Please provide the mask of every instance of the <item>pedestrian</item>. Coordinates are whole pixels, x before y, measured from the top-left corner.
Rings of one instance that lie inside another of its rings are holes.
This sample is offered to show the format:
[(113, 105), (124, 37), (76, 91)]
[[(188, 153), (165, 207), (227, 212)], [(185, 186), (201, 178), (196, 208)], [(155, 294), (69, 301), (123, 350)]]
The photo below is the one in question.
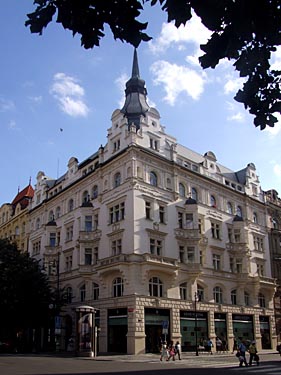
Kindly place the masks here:
[(238, 356), (239, 360), (239, 367), (243, 367), (243, 362), (247, 368), (248, 364), (246, 358), (246, 352), (247, 348), (246, 350), (245, 342), (243, 341), (239, 344), (238, 348), (239, 358)]
[(207, 352), (208, 350), (209, 354), (213, 354), (212, 351), (213, 343), (211, 339), (209, 338), (208, 337), (207, 346)]
[(168, 354), (167, 343), (168, 342), (164, 341), (161, 347), (161, 350), (160, 361), (164, 360), (163, 359), (163, 358), (167, 360), (165, 361), (168, 361)]
[(171, 342), (169, 346), (168, 352), (169, 352), (168, 360), (169, 362), (170, 358), (172, 358), (174, 362), (175, 360), (175, 353), (176, 355), (175, 349), (175, 345), (174, 347), (173, 342)]
[(181, 345), (178, 340), (175, 345), (175, 352), (177, 356), (178, 354), (178, 359), (181, 360)]
[(249, 366), (253, 366), (252, 365), (253, 360), (256, 361), (256, 364), (259, 365), (259, 357), (257, 353), (258, 353), (257, 350), (255, 341), (251, 341), (253, 342), (251, 343), (248, 350), (250, 355), (249, 362)]
[(219, 337), (216, 337), (216, 351), (217, 353), (221, 353), (222, 347), (222, 342)]
[(233, 345), (232, 354), (234, 354), (234, 352), (238, 350), (237, 342), (236, 338), (234, 338)]

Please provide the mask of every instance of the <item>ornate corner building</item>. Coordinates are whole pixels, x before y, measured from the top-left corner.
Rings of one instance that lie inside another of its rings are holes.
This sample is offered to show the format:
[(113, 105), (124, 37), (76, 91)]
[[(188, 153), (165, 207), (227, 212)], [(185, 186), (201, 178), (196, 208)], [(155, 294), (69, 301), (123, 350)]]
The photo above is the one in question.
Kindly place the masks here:
[(270, 235), (276, 229), (269, 229), (267, 200), (261, 188), (254, 163), (250, 163), (240, 171), (232, 171), (219, 163), (214, 153), (209, 151), (201, 155), (178, 143), (174, 137), (167, 134), (160, 122), (160, 113), (147, 104), (147, 93), (144, 82), (140, 77), (136, 50), (133, 59), (132, 75), (126, 85), (124, 107), (113, 112), (107, 135), (108, 142), (80, 164), (74, 156), (69, 161), (66, 173), (57, 179), (48, 178), (43, 172), (39, 172), (29, 213), (29, 250), (32, 256), (42, 260), (48, 270), (53, 286), (64, 293), (60, 341), (62, 349), (71, 335), (75, 334), (74, 308), (80, 305), (90, 305), (96, 309), (95, 322), (98, 327), (98, 351), (134, 354), (159, 351), (159, 344), (163, 339), (181, 342), (183, 350), (190, 351), (210, 338), (220, 337), (231, 351), (235, 339), (256, 340), (258, 349), (274, 348), (277, 340), (275, 324), (274, 299), (276, 285), (270, 261)]

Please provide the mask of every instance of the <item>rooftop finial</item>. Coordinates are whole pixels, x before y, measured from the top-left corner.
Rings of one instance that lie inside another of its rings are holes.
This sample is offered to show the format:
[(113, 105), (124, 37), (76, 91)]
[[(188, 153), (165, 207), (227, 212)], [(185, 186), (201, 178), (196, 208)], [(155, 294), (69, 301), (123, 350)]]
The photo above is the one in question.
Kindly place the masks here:
[(134, 52), (133, 61), (132, 74), (132, 78), (138, 78), (140, 77), (139, 70), (138, 62), (137, 51), (135, 47)]

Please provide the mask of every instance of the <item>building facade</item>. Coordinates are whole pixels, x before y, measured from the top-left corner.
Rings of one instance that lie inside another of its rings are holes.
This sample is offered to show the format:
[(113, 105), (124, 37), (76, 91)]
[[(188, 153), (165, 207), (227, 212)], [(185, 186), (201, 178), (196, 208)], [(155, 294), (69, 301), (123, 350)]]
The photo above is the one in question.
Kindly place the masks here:
[(111, 125), (107, 132), (108, 142), (80, 164), (74, 156), (69, 161), (66, 173), (58, 179), (49, 178), (42, 172), (38, 173), (32, 204), (29, 213), (29, 252), (41, 261), (55, 287), (64, 298), (59, 338), (61, 347), (65, 348), (70, 337), (75, 334), (75, 307), (84, 304), (96, 308), (95, 321), (98, 331), (98, 351), (135, 354), (149, 352), (158, 352), (161, 340), (180, 341), (184, 350), (191, 351), (210, 338), (220, 337), (231, 351), (235, 340), (256, 340), (258, 349), (270, 349), (276, 345), (274, 306), (275, 281), (271, 270), (267, 214), (264, 193), (261, 188), (255, 166), (252, 162), (239, 171), (232, 171), (219, 163), (214, 153), (208, 150), (203, 156), (178, 143), (174, 137), (167, 134), (160, 122), (160, 113), (147, 105), (147, 94), (144, 81), (140, 78), (137, 55), (135, 50), (131, 77), (126, 86), (124, 107), (112, 112)]

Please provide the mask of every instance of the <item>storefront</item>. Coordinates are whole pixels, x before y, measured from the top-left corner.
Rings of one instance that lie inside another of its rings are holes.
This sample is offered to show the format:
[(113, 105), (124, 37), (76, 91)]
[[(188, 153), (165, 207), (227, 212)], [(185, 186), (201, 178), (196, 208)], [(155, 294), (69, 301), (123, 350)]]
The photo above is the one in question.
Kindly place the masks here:
[(109, 309), (108, 312), (108, 352), (115, 353), (127, 353), (127, 335), (128, 327), (127, 308), (119, 308), (117, 309)]
[(272, 349), (271, 344), (270, 327), (270, 323), (269, 316), (261, 316), (259, 317), (260, 325), (261, 341), (262, 349)]
[(182, 337), (181, 342), (182, 340), (182, 351), (196, 351), (196, 343), (201, 346), (205, 346), (208, 339), (208, 322), (207, 318), (208, 318), (207, 312), (199, 312), (189, 311), (180, 311), (180, 329)]
[(145, 350), (147, 353), (150, 352), (159, 353), (162, 341), (170, 342), (170, 309), (165, 309), (145, 308), (145, 333), (146, 337), (145, 346)]
[(242, 340), (246, 340), (249, 344), (254, 338), (253, 319), (253, 316), (244, 314), (243, 315), (237, 314), (233, 314), (232, 318), (233, 324), (233, 332), (236, 340), (239, 342)]
[(228, 350), (227, 343), (227, 329), (226, 314), (222, 313), (214, 313), (215, 331), (216, 337), (218, 337), (222, 342), (222, 350)]

